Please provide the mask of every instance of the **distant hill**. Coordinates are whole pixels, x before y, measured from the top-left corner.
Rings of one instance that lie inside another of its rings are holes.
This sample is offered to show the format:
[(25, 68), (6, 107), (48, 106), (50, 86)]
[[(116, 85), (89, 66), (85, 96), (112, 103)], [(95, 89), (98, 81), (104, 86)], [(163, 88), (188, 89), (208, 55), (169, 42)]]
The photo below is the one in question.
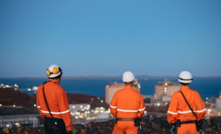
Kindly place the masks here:
[[(32, 95), (29, 95), (20, 91), (15, 91), (14, 89), (10, 88), (4, 88), (6, 89), (0, 88), (0, 104), (3, 106), (8, 105), (6, 106), (11, 106), (15, 105), (16, 106), (20, 106), (24, 108), (35, 109), (37, 108), (33, 106), (36, 104), (36, 94)], [(98, 106), (108, 107), (108, 105), (104, 103), (102, 103), (99, 101), (103, 100), (103, 102), (105, 102), (105, 99), (103, 98), (97, 98), (96, 96), (83, 94), (79, 94), (67, 93), (67, 97), (68, 97), (69, 104), (73, 104), (86, 103), (91, 104), (92, 107), (97, 106)]]
[(27, 94), (23, 93), (20, 91), (15, 91), (14, 89), (10, 88), (4, 88), (6, 89), (0, 88), (0, 104), (5, 105), (13, 106), (13, 105), (25, 107), (28, 108), (26, 107), (32, 108), (35, 103), (35, 101), (32, 96), (30, 96)]

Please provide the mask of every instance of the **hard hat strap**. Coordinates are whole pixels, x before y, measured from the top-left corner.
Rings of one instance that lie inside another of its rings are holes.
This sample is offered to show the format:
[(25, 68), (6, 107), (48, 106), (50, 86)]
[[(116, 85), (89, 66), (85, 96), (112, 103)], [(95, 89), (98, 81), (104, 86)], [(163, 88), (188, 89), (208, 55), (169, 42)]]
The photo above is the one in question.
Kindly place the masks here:
[(193, 80), (193, 78), (189, 79), (184, 79), (179, 77), (177, 78), (181, 80), (188, 81)]

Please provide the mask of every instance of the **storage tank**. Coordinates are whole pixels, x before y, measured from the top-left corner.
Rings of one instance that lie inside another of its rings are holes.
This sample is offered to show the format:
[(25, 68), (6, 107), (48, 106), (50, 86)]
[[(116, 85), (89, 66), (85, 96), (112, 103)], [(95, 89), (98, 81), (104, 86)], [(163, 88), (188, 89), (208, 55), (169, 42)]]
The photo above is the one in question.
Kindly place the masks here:
[(181, 86), (180, 84), (174, 83), (172, 84), (167, 86), (167, 95), (172, 96), (175, 92), (180, 90)]
[(172, 96), (175, 92), (180, 90), (181, 86), (180, 84), (171, 82), (169, 80), (168, 82), (166, 78), (164, 82), (159, 82), (158, 85), (155, 85), (155, 95), (159, 96), (163, 95)]
[(221, 98), (216, 98), (216, 108), (220, 108), (221, 110)]
[(117, 91), (124, 88), (125, 86), (125, 84), (123, 83), (116, 83), (118, 84), (114, 84), (109, 87), (106, 87), (106, 101), (109, 105), (111, 101), (113, 96), (115, 93)]
[(159, 96), (164, 94), (164, 90), (163, 87), (164, 89), (163, 85), (159, 84), (157, 85), (155, 85), (155, 95)]

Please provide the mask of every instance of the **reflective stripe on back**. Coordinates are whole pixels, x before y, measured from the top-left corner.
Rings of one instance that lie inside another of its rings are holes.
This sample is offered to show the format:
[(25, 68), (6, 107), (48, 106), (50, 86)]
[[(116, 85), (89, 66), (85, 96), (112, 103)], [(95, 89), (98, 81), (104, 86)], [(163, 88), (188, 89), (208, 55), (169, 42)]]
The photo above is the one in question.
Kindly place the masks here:
[[(188, 111), (182, 111), (174, 112), (168, 111), (168, 113), (172, 114), (176, 114), (180, 113), (183, 114), (188, 113), (192, 113), (192, 111), (190, 110)], [(197, 110), (193, 112), (200, 113), (206, 111), (206, 109), (202, 109), (204, 110)]]
[(138, 110), (127, 110), (117, 109), (117, 111), (126, 112), (138, 112)]
[[(51, 114), (62, 114), (67, 113), (71, 110), (66, 110), (68, 111), (60, 112), (51, 112)], [(49, 111), (45, 111), (41, 110), (42, 113), (49, 113)]]

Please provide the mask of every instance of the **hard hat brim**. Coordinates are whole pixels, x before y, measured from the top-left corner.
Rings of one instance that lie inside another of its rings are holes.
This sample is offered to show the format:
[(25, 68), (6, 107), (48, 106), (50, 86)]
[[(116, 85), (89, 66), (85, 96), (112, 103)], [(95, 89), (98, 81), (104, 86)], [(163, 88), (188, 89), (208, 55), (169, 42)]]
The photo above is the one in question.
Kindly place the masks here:
[(183, 80), (179, 79), (177, 80), (181, 83), (183, 83), (187, 84), (192, 82), (192, 80)]

